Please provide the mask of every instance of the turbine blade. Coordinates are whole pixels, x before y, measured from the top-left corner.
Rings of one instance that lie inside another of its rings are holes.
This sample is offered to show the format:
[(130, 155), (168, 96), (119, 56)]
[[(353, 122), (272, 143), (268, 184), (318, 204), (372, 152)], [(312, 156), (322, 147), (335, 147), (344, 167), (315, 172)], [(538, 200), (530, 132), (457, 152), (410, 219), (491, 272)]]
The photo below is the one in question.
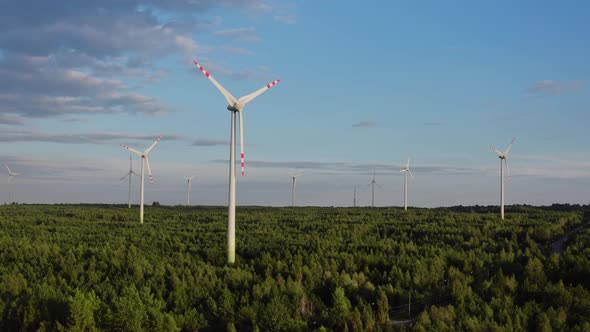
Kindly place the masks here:
[(120, 180), (123, 180), (124, 179), (132, 173), (127, 173), (126, 175), (120, 178)]
[(146, 157), (145, 158), (148, 171), (148, 172), (150, 179), (150, 183), (153, 184), (154, 182), (154, 178), (152, 174), (149, 162), (149, 160), (146, 155)]
[(6, 163), (3, 163), (7, 170), (8, 170), (9, 174), (13, 174), (12, 173), (10, 169)]
[(245, 171), (244, 150), (244, 136), (243, 129), (244, 131), (243, 122), (243, 113), (244, 112), (240, 111), (238, 112), (239, 120), (240, 141), (240, 148), (241, 168), (241, 173), (243, 177), (245, 175)]
[(410, 158), (408, 158), (406, 166), (407, 170), (408, 168), (409, 170)]
[(160, 135), (144, 153), (146, 155), (150, 153), (151, 151), (157, 144), (162, 138), (164, 136)]
[(120, 145), (120, 146), (140, 156), (142, 156), (142, 153), (128, 146), (121, 144)]
[(243, 103), (241, 104), (245, 105), (251, 101), (264, 92), (268, 90), (280, 82), (280, 80), (275, 80), (264, 87), (258, 90), (253, 93), (243, 96), (244, 97), (239, 98), (238, 102)]
[(492, 151), (495, 151), (498, 155), (498, 156), (502, 157), (503, 155), (503, 153), (498, 149), (494, 146), (491, 146)]
[(238, 100), (234, 97), (222, 86), (196, 61), (192, 61), (206, 77), (211, 81), (224, 96), (226, 99), (229, 105), (234, 105), (237, 101)]
[(412, 179), (416, 179), (415, 178), (412, 173), (410, 169), (408, 169), (408, 171)]
[(514, 144), (516, 138), (513, 138), (511, 141), (510, 145), (508, 147), (504, 153), (505, 156), (507, 157), (509, 154), (513, 144)]
[(509, 165), (506, 157), (504, 160), (506, 168), (509, 181), (510, 183), (511, 181), (511, 177)]

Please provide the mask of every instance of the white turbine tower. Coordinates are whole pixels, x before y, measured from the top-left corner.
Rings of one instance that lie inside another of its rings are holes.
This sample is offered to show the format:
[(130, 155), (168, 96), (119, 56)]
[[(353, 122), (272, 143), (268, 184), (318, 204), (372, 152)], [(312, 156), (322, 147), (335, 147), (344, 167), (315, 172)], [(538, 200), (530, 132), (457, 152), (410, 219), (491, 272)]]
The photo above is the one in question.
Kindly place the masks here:
[(410, 158), (409, 157), (406, 165), (405, 168), (401, 169), (400, 172), (404, 172), (405, 173), (404, 192), (404, 210), (407, 210), (407, 202), (408, 198), (407, 196), (408, 178), (408, 174), (410, 175), (413, 180), (414, 178), (414, 177), (410, 169), (410, 165), (409, 167), (410, 162)]
[(130, 155), (130, 166), (129, 171), (126, 173), (127, 174), (119, 179), (122, 180), (126, 178), (127, 177), (129, 177), (129, 181), (128, 198), (128, 208), (132, 207), (131, 206), (131, 180), (132, 176), (130, 175), (134, 175), (138, 176), (136, 172), (133, 171), (132, 166), (132, 158)]
[(6, 168), (8, 172), (8, 198), (9, 202), (7, 203), (11, 204), (13, 202), (12, 191), (12, 180), (14, 176), (22, 175), (20, 173), (12, 172), (6, 163), (4, 163), (4, 165)]
[(276, 80), (268, 84), (262, 88), (250, 94), (241, 97), (237, 99), (232, 95), (223, 87), (197, 62), (193, 61), (199, 69), (215, 86), (223, 95), (226, 99), (228, 103), (227, 109), (231, 112), (231, 121), (229, 173), (229, 187), (228, 210), (228, 254), (227, 256), (229, 265), (235, 263), (235, 144), (236, 122), (236, 113), (239, 113), (240, 148), (241, 168), (243, 177), (244, 173), (244, 155), (243, 122), (243, 110), (246, 105), (257, 97), (277, 84), (281, 80)]
[(144, 164), (147, 164), (148, 172), (150, 179), (150, 181), (153, 185), (153, 177), (150, 166), (148, 156), (151, 151), (162, 138), (164, 136), (159, 136), (151, 146), (147, 148), (144, 152), (140, 152), (128, 146), (121, 144), (120, 146), (136, 154), (141, 157), (141, 167), (140, 176), (141, 180), (140, 185), (140, 223), (143, 224), (144, 208), (144, 181), (145, 177), (144, 172)]
[(498, 154), (500, 161), (500, 177), (501, 191), (500, 195), (501, 213), (501, 219), (504, 220), (504, 205), (505, 201), (504, 192), (504, 185), (503, 166), (504, 166), (502, 162), (504, 161), (509, 179), (509, 181), (511, 180), (510, 171), (507, 160), (512, 146), (515, 141), (514, 137), (507, 149), (503, 152), (496, 148), (497, 147), (492, 146), (492, 150)]
[(190, 191), (192, 187), (192, 180), (195, 176), (194, 175), (189, 177), (184, 177), (185, 180), (187, 180), (187, 206), (190, 206)]
[(372, 189), (371, 202), (371, 206), (374, 207), (374, 193), (375, 185), (376, 185), (380, 188), (382, 187), (376, 182), (375, 177), (375, 169), (374, 167), (374, 172), (372, 181), (369, 183), (367, 184), (370, 185)]
[(304, 175), (303, 171), (299, 173), (289, 173), (289, 175), (292, 179), (292, 207), (296, 206), (295, 205), (295, 199), (296, 181), (297, 177)]

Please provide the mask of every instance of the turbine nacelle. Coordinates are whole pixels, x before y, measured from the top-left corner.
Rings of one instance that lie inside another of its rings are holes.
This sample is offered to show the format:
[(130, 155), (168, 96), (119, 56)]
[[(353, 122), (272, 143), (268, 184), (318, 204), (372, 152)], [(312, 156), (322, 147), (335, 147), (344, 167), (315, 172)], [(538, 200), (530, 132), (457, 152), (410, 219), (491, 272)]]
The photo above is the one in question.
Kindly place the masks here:
[(234, 112), (239, 112), (243, 110), (245, 106), (246, 105), (238, 102), (232, 105), (229, 105), (227, 106), (227, 110)]

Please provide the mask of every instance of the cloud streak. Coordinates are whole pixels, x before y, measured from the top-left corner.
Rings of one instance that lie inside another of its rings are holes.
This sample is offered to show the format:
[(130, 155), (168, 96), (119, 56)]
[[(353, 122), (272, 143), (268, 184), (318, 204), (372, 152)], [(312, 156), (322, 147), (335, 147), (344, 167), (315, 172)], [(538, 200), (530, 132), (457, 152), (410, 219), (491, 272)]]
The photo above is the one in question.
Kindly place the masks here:
[(208, 147), (217, 146), (225, 146), (229, 145), (229, 141), (225, 140), (205, 139), (197, 139), (192, 142), (193, 147), (194, 146)]
[(371, 121), (361, 121), (352, 125), (352, 127), (357, 128), (369, 128), (378, 126), (379, 125), (375, 122)]
[[(154, 141), (160, 134), (142, 135), (137, 135), (120, 133), (104, 132), (77, 133), (65, 134), (58, 134), (35, 132), (28, 130), (3, 130), (0, 134), (0, 142), (39, 142), (50, 143), (73, 144), (104, 144), (121, 143), (128, 140), (139, 141)], [(181, 141), (186, 141), (187, 137), (179, 135), (164, 135), (164, 140)]]
[[(262, 168), (293, 169), (306, 170), (313, 173), (332, 174), (353, 174), (372, 175), (375, 169), (376, 174), (387, 175), (398, 175), (399, 171), (405, 164), (362, 163), (331, 162), (313, 161), (273, 161), (251, 160), (246, 163), (252, 167)], [(422, 166), (411, 166), (412, 171), (417, 173), (444, 174), (479, 174), (484, 171), (478, 168), (462, 167), (458, 167), (450, 165), (424, 165)], [(212, 163), (227, 163), (227, 160), (221, 159), (211, 160)]]
[(563, 81), (545, 80), (541, 80), (534, 83), (526, 89), (530, 93), (544, 95), (554, 95), (554, 96), (563, 94), (563, 93), (575, 91), (581, 88), (581, 83), (577, 81)]

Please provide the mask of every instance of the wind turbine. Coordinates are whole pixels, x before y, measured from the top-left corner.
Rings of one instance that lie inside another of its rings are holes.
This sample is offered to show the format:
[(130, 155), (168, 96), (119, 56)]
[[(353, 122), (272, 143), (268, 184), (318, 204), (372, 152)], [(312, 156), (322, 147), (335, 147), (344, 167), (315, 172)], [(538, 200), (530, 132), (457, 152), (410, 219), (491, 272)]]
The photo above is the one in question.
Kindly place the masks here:
[(128, 146), (121, 144), (120, 146), (136, 154), (141, 157), (141, 169), (140, 176), (141, 180), (140, 185), (140, 223), (143, 224), (144, 208), (144, 178), (145, 180), (144, 171), (144, 164), (147, 164), (148, 173), (150, 178), (150, 183), (154, 183), (152, 174), (149, 162), (148, 155), (162, 138), (164, 136), (159, 136), (151, 146), (147, 148), (144, 152), (140, 152)]
[(409, 173), (413, 180), (414, 178), (414, 177), (410, 169), (410, 165), (409, 167), (410, 162), (410, 158), (409, 157), (406, 165), (405, 168), (401, 169), (400, 172), (404, 172), (405, 173), (404, 192), (404, 210), (407, 210), (407, 195), (408, 179), (408, 175)]
[(228, 103), (227, 109), (231, 112), (231, 121), (229, 173), (229, 187), (228, 210), (228, 263), (232, 265), (235, 261), (235, 153), (236, 113), (239, 113), (240, 148), (240, 152), (242, 176), (244, 175), (244, 150), (243, 127), (243, 116), (242, 111), (246, 105), (257, 97), (277, 84), (281, 80), (276, 80), (268, 84), (262, 88), (250, 94), (241, 97), (237, 99), (232, 95), (213, 78), (197, 61), (192, 61), (199, 69), (215, 86), (223, 95), (226, 99)]
[(185, 180), (187, 180), (187, 206), (191, 205), (190, 204), (190, 190), (192, 187), (192, 180), (194, 177), (194, 175), (189, 177), (184, 177)]
[(510, 171), (507, 160), (512, 146), (515, 141), (514, 137), (507, 149), (503, 152), (497, 149), (496, 147), (492, 146), (492, 150), (498, 154), (500, 161), (500, 177), (501, 191), (500, 195), (501, 211), (501, 219), (504, 220), (504, 204), (505, 200), (504, 193), (504, 185), (503, 166), (502, 161), (504, 161), (508, 175), (509, 181), (511, 180)]
[(6, 163), (4, 163), (4, 165), (6, 168), (8, 172), (9, 177), (8, 178), (8, 188), (9, 204), (11, 204), (13, 199), (12, 194), (12, 180), (14, 176), (22, 175), (19, 173), (12, 172)]
[(122, 180), (127, 177), (129, 177), (129, 181), (128, 198), (128, 208), (132, 207), (131, 206), (131, 180), (132, 176), (131, 175), (133, 174), (137, 176), (137, 173), (133, 171), (132, 166), (132, 158), (130, 155), (130, 166), (129, 171), (126, 173), (127, 174), (119, 179)]
[(356, 207), (356, 187), (358, 186), (354, 185), (353, 194), (353, 207)]
[(295, 196), (296, 182), (296, 178), (305, 174), (302, 172), (298, 173), (289, 173), (289, 175), (292, 179), (292, 207), (296, 206), (295, 205)]
[(375, 169), (374, 167), (374, 172), (372, 181), (367, 185), (371, 185), (372, 189), (371, 204), (372, 207), (374, 207), (374, 189), (376, 184), (380, 189), (381, 187), (375, 180)]

